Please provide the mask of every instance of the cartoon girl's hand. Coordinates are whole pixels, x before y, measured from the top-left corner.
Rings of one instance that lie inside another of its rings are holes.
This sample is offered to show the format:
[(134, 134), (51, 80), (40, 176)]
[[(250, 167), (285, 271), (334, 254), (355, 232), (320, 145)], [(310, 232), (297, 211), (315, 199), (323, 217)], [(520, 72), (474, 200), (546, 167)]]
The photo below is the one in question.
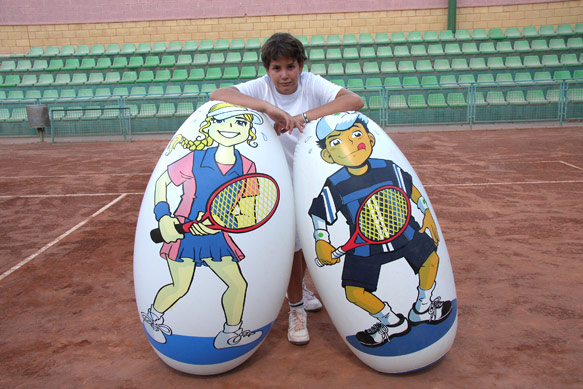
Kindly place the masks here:
[(176, 242), (176, 241), (184, 238), (184, 235), (179, 233), (176, 229), (176, 225), (180, 224), (180, 221), (176, 218), (172, 217), (167, 214), (160, 219), (159, 223), (159, 227), (163, 240), (167, 243)]
[(333, 265), (340, 262), (340, 258), (332, 258), (332, 253), (336, 250), (330, 243), (325, 240), (318, 240), (315, 245), (316, 249), (316, 253), (318, 261), (323, 265)]
[(422, 228), (421, 226), (420, 233), (424, 233), (428, 228), (434, 241), (437, 246), (439, 243), (439, 237), (437, 229), (436, 224), (431, 213), (429, 209), (428, 208), (425, 212)]
[(201, 223), (199, 222), (202, 218), (205, 212), (199, 212), (198, 216), (196, 221), (200, 223), (193, 223), (190, 228), (189, 231), (194, 235), (202, 236), (215, 234), (220, 232), (220, 230), (206, 227), (211, 224), (211, 221), (207, 219)]

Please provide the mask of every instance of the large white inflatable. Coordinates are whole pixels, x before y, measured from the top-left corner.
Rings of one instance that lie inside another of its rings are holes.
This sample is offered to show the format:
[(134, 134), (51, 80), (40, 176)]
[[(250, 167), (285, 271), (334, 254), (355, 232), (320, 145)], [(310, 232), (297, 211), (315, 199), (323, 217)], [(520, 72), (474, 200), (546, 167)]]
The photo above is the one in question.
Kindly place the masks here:
[(162, 360), (172, 367), (184, 372), (203, 375), (216, 374), (235, 368), (251, 356), (267, 335), (281, 307), (289, 279), (295, 239), (295, 224), (291, 178), (279, 140), (272, 127), (261, 114), (245, 108), (212, 100), (203, 105), (187, 119), (173, 137), (156, 165), (145, 192), (138, 219), (134, 251), (134, 276), (136, 300), (143, 327), (150, 343)]
[(312, 278), (336, 328), (348, 346), (364, 363), (381, 372), (394, 373), (414, 371), (436, 362), (452, 347), (457, 327), (457, 303), (454, 279), (446, 245), (434, 211), (423, 187), (408, 161), (389, 137), (378, 125), (364, 115), (354, 112), (346, 112), (322, 118), (306, 127), (295, 152), (294, 181), (297, 220), (302, 246)]

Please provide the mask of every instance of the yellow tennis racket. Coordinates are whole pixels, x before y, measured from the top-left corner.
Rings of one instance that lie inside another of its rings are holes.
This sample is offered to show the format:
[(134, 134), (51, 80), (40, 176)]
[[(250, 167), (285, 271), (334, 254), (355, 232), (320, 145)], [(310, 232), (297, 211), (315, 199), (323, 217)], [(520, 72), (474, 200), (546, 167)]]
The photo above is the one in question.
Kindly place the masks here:
[[(250, 231), (260, 227), (268, 221), (276, 210), (279, 200), (279, 189), (275, 180), (270, 176), (258, 173), (244, 175), (227, 182), (214, 191), (207, 203), (206, 211), (200, 220), (176, 225), (176, 230), (181, 234), (188, 233), (191, 226), (196, 223), (201, 223), (209, 219), (210, 224), (204, 223), (206, 227), (233, 233), (241, 233)], [(155, 243), (162, 243), (163, 239), (159, 229), (153, 229), (150, 234), (152, 239)]]

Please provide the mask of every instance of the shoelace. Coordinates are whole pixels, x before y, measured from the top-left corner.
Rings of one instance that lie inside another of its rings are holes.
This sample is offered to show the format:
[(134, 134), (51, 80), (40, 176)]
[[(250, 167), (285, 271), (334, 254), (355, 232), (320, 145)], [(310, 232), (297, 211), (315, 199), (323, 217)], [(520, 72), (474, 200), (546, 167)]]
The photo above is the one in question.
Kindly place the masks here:
[(433, 321), (438, 319), (437, 316), (437, 310), (441, 308), (444, 304), (441, 300), (441, 296), (437, 297), (432, 301), (428, 310), (428, 314), (430, 315), (429, 321)]
[(292, 313), (291, 328), (292, 326), (295, 331), (301, 330), (306, 327), (305, 326), (305, 320), (303, 315), (298, 311), (293, 310)]
[(244, 330), (240, 329), (239, 331), (234, 332), (235, 336), (228, 339), (227, 343), (231, 345), (235, 345), (241, 342), (245, 337), (249, 337), (255, 333), (249, 330)]
[(172, 333), (171, 328), (167, 325), (163, 324), (163, 320), (160, 324), (155, 321), (150, 314), (146, 314), (142, 313), (142, 317), (144, 322), (150, 325), (156, 331), (160, 331), (165, 334), (168, 335), (172, 335)]

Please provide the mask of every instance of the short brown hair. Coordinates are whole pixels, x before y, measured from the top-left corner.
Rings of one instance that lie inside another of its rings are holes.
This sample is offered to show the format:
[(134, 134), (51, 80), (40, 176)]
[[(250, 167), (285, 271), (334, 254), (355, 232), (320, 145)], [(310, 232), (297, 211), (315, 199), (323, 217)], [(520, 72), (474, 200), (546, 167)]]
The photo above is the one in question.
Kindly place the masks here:
[(261, 57), (264, 68), (269, 68), (271, 61), (280, 59), (281, 58), (291, 58), (297, 60), (299, 64), (303, 64), (307, 59), (304, 46), (297, 38), (288, 33), (275, 33), (264, 43), (261, 49)]

